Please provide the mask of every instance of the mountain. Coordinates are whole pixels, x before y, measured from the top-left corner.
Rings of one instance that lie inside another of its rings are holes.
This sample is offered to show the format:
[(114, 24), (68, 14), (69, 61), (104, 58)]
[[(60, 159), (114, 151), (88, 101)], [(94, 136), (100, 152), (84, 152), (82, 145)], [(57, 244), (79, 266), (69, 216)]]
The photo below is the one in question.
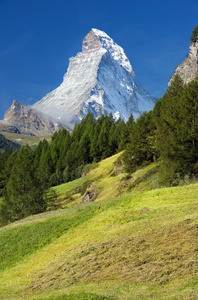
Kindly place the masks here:
[(120, 117), (126, 121), (132, 112), (135, 118), (139, 116), (144, 111), (152, 110), (155, 102), (146, 90), (135, 82), (135, 74), (131, 65), (123, 49), (118, 45), (104, 32), (93, 28), (84, 38), (82, 48), (82, 52), (71, 58), (67, 72), (64, 76), (62, 84), (31, 107), (37, 110), (46, 113), (73, 129), (75, 123), (80, 121), (90, 110), (96, 118), (103, 114), (108, 114), (112, 112), (116, 120)]
[[(56, 121), (51, 117), (44, 114), (32, 108), (22, 104), (15, 100), (14, 100), (11, 106), (6, 112), (4, 116), (4, 120), (2, 121), (1, 122), (1, 127), (4, 125), (9, 125), (8, 128), (12, 127), (16, 129), (16, 133), (21, 133), (29, 135), (43, 136), (52, 134), (56, 131), (60, 129), (65, 128), (67, 129), (66, 126)], [(8, 131), (5, 127), (4, 131)]]
[(189, 48), (190, 49), (189, 53), (184, 61), (179, 65), (177, 67), (174, 72), (173, 76), (170, 78), (169, 83), (170, 84), (176, 74), (178, 74), (183, 80), (185, 84), (186, 84), (193, 80), (196, 76), (198, 72), (198, 36), (191, 44)]

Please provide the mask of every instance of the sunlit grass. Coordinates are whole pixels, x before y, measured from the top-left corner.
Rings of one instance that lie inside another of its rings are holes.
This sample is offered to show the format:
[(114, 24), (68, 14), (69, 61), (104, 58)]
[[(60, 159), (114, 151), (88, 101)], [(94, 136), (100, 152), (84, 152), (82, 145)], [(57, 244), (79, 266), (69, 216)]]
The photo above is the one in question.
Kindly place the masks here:
[[(71, 193), (73, 197), (81, 198), (79, 191), (74, 194), (75, 190), (94, 183), (94, 187), (98, 193), (95, 202), (85, 203), (79, 201), (77, 205), (64, 210), (51, 211), (22, 220), (0, 229), (0, 255), (1, 259), (0, 286), (0, 299), (99, 299), (196, 299), (198, 294), (198, 248), (197, 244), (198, 232), (198, 184), (172, 188), (152, 189), (152, 179), (147, 174), (154, 174), (155, 165), (151, 165), (137, 172), (130, 178), (126, 180), (124, 174), (114, 175), (114, 163), (119, 155), (99, 163), (97, 168), (90, 171), (89, 175), (56, 188), (60, 195)], [(133, 184), (133, 188), (128, 189), (127, 184)], [(142, 186), (144, 191), (140, 191)]]

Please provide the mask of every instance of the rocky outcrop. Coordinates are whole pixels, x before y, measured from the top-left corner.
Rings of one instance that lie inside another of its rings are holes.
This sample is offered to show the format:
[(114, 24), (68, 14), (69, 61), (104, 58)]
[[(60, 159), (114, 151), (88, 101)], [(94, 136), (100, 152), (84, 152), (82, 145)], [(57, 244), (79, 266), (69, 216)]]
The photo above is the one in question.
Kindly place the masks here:
[(95, 34), (94, 30), (91, 30), (85, 37), (83, 41), (82, 50), (82, 52), (90, 52), (98, 50), (102, 47), (102, 44), (101, 44), (99, 36)]
[(87, 202), (91, 202), (95, 200), (96, 196), (96, 190), (94, 185), (92, 185), (88, 187), (85, 192), (82, 198), (82, 203)]
[(169, 82), (169, 86), (170, 84), (176, 74), (178, 74), (183, 80), (185, 84), (186, 84), (193, 80), (196, 76), (198, 72), (198, 38), (193, 42), (191, 44), (189, 53), (184, 61), (176, 68), (172, 77), (170, 78)]
[(64, 76), (62, 84), (56, 89), (48, 94), (42, 99), (31, 106), (38, 111), (44, 112), (73, 129), (75, 123), (80, 121), (88, 112), (92, 112), (96, 119), (103, 114), (107, 114), (112, 113), (116, 120), (120, 117), (126, 121), (132, 112), (136, 119), (143, 111), (148, 111), (154, 108), (154, 100), (144, 88), (136, 84), (135, 79), (135, 74), (127, 56), (122, 48), (118, 45), (104, 32), (93, 28), (85, 37), (83, 41), (82, 52), (71, 58), (67, 72)]
[(14, 100), (11, 106), (6, 112), (4, 116), (3, 124), (6, 125), (14, 127), (18, 129), (17, 133), (21, 133), (29, 135), (42, 136), (50, 135), (54, 133), (56, 131), (63, 128), (66, 128), (66, 126), (54, 120), (50, 117), (27, 106), (22, 104), (15, 100)]
[[(13, 126), (7, 125), (4, 123), (0, 123), (0, 132), (5, 132), (17, 134), (21, 134), (21, 133), (17, 127)], [(1, 122), (3, 122), (2, 120)]]

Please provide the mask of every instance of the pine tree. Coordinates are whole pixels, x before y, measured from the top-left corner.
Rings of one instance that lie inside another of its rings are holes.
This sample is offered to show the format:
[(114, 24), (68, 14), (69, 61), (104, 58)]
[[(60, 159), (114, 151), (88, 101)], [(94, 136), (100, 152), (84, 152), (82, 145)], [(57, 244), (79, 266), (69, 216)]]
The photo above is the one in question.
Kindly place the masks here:
[(80, 140), (78, 149), (77, 153), (79, 161), (79, 165), (87, 164), (91, 162), (90, 153), (90, 146), (91, 142), (89, 133), (87, 132), (89, 131), (85, 131)]
[(48, 149), (43, 148), (41, 155), (39, 164), (36, 170), (35, 171), (36, 176), (42, 186), (43, 190), (44, 190), (50, 187), (50, 178), (52, 174), (52, 159), (50, 154), (50, 150)]
[(195, 41), (198, 36), (198, 25), (197, 25), (192, 32), (190, 39), (191, 42)]
[(130, 141), (127, 145), (122, 157), (125, 165), (125, 170), (130, 173), (135, 171), (138, 168), (144, 163), (152, 162), (156, 153), (155, 142), (153, 138), (155, 129), (155, 125), (153, 121), (152, 111), (148, 112), (148, 113), (144, 112), (133, 124), (130, 131)]
[(43, 145), (44, 141), (40, 141), (34, 150), (33, 155), (33, 160), (34, 168), (37, 169), (39, 165), (42, 151), (44, 144)]
[(6, 186), (8, 182), (11, 174), (12, 169), (15, 163), (19, 151), (17, 150), (15, 150), (8, 158), (6, 164), (4, 173), (5, 177), (5, 184)]
[(11, 173), (4, 195), (0, 213), (1, 213), (1, 218), (4, 223), (17, 220), (25, 217), (32, 214), (43, 212), (46, 208), (46, 203), (44, 199), (44, 191), (42, 188), (42, 186), (35, 176), (34, 172), (33, 163), (33, 156), (29, 146), (26, 145), (21, 148), (16, 159), (13, 167)]
[(98, 137), (97, 143), (98, 151), (98, 156), (99, 160), (102, 159), (106, 158), (110, 153), (110, 151), (108, 143), (109, 137), (109, 133), (108, 128), (109, 130), (108, 124), (109, 126), (108, 121), (105, 116), (105, 118), (102, 124), (99, 136)]
[[(165, 95), (155, 105), (153, 113), (157, 128), (156, 141), (157, 149), (160, 154), (160, 180), (163, 185), (170, 185), (181, 171), (181, 166), (180, 162), (183, 160), (183, 156), (182, 145), (178, 143), (178, 136), (177, 132), (180, 126), (179, 114), (182, 109), (182, 103), (181, 99), (184, 91), (184, 84), (181, 78), (177, 75), (176, 75)], [(185, 161), (182, 162), (185, 163)]]
[(190, 176), (196, 178), (198, 173), (198, 163), (197, 165), (198, 157), (198, 77), (189, 83), (185, 88), (183, 93), (181, 97), (181, 101), (182, 103), (179, 110), (178, 115), (179, 121), (179, 125), (177, 129), (178, 141), (182, 146), (182, 152), (185, 162), (185, 168), (184, 173), (189, 172)]
[(98, 139), (100, 134), (101, 128), (105, 117), (103, 114), (97, 121), (94, 128), (93, 137), (91, 141), (90, 152), (90, 154), (92, 161), (99, 161), (101, 156), (100, 150), (98, 146)]
[(129, 118), (122, 130), (120, 136), (119, 148), (119, 152), (120, 151), (126, 148), (126, 146), (130, 141), (130, 135), (131, 131), (133, 128), (134, 122), (135, 122), (132, 113)]
[(186, 174), (192, 178), (196, 178), (198, 173), (198, 127), (198, 78), (197, 78), (185, 86), (180, 78), (175, 76), (175, 78), (164, 97), (157, 103), (154, 109), (154, 113), (157, 127), (157, 145), (160, 155), (160, 165), (161, 183), (168, 185), (176, 185)]
[(7, 162), (8, 159), (10, 155), (10, 151), (8, 146), (6, 146), (0, 157), (0, 195), (2, 195), (2, 193), (5, 187), (6, 183), (6, 179), (5, 170)]

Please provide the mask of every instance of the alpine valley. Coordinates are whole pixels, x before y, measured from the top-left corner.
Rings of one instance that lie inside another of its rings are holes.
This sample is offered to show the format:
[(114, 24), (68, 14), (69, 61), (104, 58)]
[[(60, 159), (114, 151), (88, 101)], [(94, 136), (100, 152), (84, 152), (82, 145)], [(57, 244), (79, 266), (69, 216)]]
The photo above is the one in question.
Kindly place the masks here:
[[(135, 82), (135, 74), (131, 65), (123, 49), (118, 45), (104, 32), (93, 28), (84, 38), (82, 48), (82, 52), (71, 58), (67, 72), (64, 76), (62, 84), (39, 101), (34, 104), (29, 108), (23, 106), (17, 102), (17, 106), (21, 108), (17, 110), (17, 116), (12, 106), (9, 110), (10, 113), (6, 112), (4, 122), (8, 125), (16, 126), (20, 131), (27, 132), (34, 135), (42, 135), (46, 132), (47, 134), (52, 131), (58, 128), (66, 126), (72, 129), (76, 122), (80, 122), (89, 112), (93, 113), (95, 120), (103, 114), (108, 115), (112, 113), (115, 120), (122, 119), (126, 122), (132, 112), (135, 119), (144, 111), (148, 111), (153, 109), (155, 101), (144, 88)], [(24, 115), (24, 111), (29, 111), (29, 115), (33, 113), (43, 126), (35, 128), (35, 120), (30, 118), (27, 124), (27, 118), (21, 118), (20, 113)], [(53, 118), (53, 122), (46, 122), (46, 115), (49, 115), (48, 120)], [(45, 122), (42, 122), (42, 113), (44, 113)], [(11, 105), (16, 107), (16, 101)]]

